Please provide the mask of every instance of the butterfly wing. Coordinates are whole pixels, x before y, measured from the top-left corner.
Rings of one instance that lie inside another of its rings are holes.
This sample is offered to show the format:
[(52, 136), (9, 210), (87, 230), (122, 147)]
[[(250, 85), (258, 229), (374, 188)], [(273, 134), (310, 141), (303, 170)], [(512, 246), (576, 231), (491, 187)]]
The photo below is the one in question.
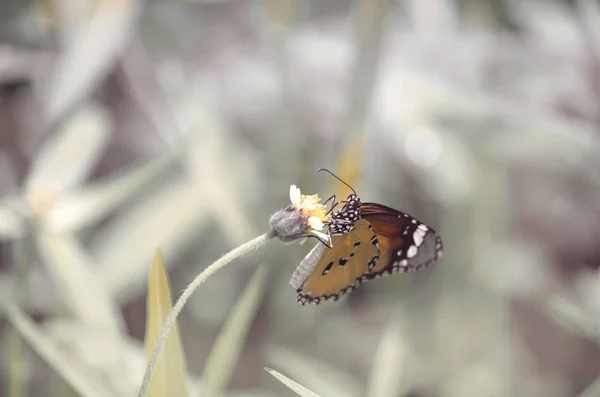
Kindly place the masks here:
[[(368, 278), (379, 258), (379, 244), (372, 226), (365, 219), (357, 221), (348, 233), (337, 236), (332, 236), (332, 248), (323, 248), (318, 262), (312, 266), (317, 252), (317, 246), (305, 257), (294, 273), (299, 278), (294, 281), (294, 275), (291, 280), (300, 285), (297, 289), (298, 300), (301, 304), (310, 303), (318, 304), (323, 300), (336, 301), (342, 295), (355, 289), (363, 280)], [(306, 273), (306, 269), (313, 269), (300, 284), (299, 279)]]
[(369, 278), (373, 278), (392, 273), (414, 271), (426, 267), (437, 261), (442, 256), (443, 246), (440, 236), (430, 227), (407, 214), (377, 203), (361, 203), (362, 218), (368, 221), (374, 227), (380, 247), (380, 257)]

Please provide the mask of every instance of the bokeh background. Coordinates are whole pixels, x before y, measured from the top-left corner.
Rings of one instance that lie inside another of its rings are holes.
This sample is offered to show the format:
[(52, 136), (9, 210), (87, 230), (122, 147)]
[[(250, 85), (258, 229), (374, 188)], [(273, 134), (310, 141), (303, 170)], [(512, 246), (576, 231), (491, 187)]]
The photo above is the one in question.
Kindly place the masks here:
[(132, 396), (138, 391), (146, 360), (144, 348), (148, 275), (156, 247), (161, 247), (174, 299), (200, 271), (230, 249), (268, 230), (269, 214), (288, 205), (290, 183), (324, 198), (350, 192), (318, 168), (327, 167), (351, 183), (363, 200), (379, 202), (412, 214), (439, 231), (445, 244), (444, 257), (435, 267), (414, 274), (396, 275), (365, 284), (341, 302), (302, 307), (288, 281), (295, 267), (312, 246), (272, 242), (221, 269), (195, 292), (178, 321), (192, 395), (201, 395), (207, 360), (257, 268), (263, 263), (266, 275), (239, 336), (222, 339), (227, 346), (239, 346), (239, 356), (210, 364), (227, 375), (225, 396), (291, 396), (296, 395), (262, 368), (272, 368), (324, 397), (459, 397), (510, 396), (537, 397), (600, 396), (600, 2), (589, 0), (247, 0), (233, 1), (169, 0), (7, 0), (0, 4), (0, 303), (0, 396)]

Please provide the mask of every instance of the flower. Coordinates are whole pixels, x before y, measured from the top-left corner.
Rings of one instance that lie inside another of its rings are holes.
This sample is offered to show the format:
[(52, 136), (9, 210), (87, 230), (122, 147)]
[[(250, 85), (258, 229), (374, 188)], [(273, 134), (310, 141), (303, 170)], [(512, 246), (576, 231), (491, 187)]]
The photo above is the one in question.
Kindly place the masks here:
[(320, 232), (324, 227), (325, 222), (329, 219), (325, 206), (320, 203), (320, 199), (318, 195), (302, 195), (300, 189), (294, 185), (290, 185), (290, 197), (291, 205), (287, 208), (276, 213), (271, 217), (270, 221), (271, 229), (280, 240), (287, 242), (314, 235), (322, 241), (330, 242), (330, 235)]

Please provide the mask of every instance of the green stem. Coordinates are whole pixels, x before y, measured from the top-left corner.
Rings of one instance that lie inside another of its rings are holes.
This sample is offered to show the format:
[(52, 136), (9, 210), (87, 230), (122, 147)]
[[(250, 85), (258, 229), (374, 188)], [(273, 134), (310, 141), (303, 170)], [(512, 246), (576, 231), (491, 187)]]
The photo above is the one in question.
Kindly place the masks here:
[(162, 328), (151, 357), (148, 363), (140, 389), (138, 393), (138, 397), (145, 397), (153, 373), (159, 356), (167, 339), (169, 333), (183, 307), (189, 298), (198, 287), (204, 281), (218, 270), (233, 260), (263, 245), (274, 237), (273, 232), (268, 232), (253, 239), (235, 248), (210, 265), (190, 283), (180, 296), (170, 313), (168, 315)]

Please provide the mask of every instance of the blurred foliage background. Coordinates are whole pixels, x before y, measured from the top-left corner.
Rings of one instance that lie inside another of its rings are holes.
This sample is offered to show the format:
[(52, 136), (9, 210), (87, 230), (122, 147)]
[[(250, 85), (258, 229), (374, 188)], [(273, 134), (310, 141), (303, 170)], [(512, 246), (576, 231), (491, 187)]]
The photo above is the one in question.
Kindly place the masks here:
[(374, 201), (408, 212), (437, 229), (445, 244), (444, 256), (437, 266), (415, 274), (397, 275), (367, 283), (338, 303), (301, 307), (287, 281), (311, 245), (273, 243), (226, 266), (196, 291), (178, 321), (190, 395), (202, 395), (207, 378), (220, 384), (225, 396), (291, 396), (295, 394), (262, 369), (269, 366), (323, 397), (600, 396), (600, 3), (592, 0), (242, 0), (238, 1), (166, 0), (10, 0), (0, 3), (0, 297), (0, 396), (132, 396), (137, 392), (144, 372), (148, 279), (156, 248), (163, 252), (173, 300), (200, 271), (228, 250), (268, 230), (268, 215), (288, 204), (290, 183), (322, 197), (349, 192), (330, 177), (313, 171), (325, 166), (351, 182), (363, 200)]

